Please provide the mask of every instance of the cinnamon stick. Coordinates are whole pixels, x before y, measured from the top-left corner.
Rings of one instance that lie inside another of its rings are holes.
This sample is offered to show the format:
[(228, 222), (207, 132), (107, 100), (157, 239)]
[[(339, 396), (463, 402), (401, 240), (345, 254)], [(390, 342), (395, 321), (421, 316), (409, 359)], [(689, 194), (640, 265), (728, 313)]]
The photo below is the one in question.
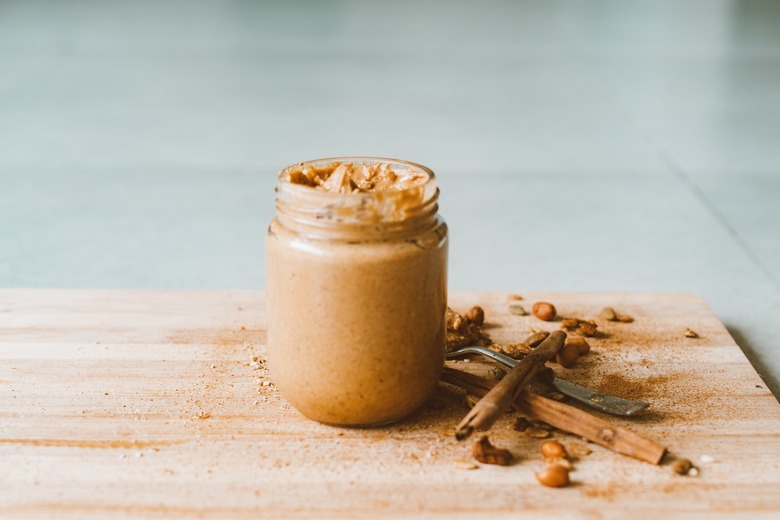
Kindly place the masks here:
[[(657, 465), (663, 458), (666, 448), (628, 429), (616, 426), (608, 421), (575, 407), (526, 391), (521, 393), (514, 403), (519, 410), (535, 419), (543, 421), (563, 431), (578, 435), (615, 452)], [(471, 394), (484, 395), (497, 385), (497, 381), (447, 367), (444, 371), (442, 380), (465, 389)]]
[(551, 360), (562, 347), (567, 335), (561, 331), (555, 331), (548, 336), (535, 350), (523, 358), (506, 376), (484, 395), (482, 399), (473, 407), (456, 428), (456, 439), (462, 440), (468, 437), (475, 429), (484, 431), (489, 429), (501, 414), (505, 412), (529, 383), (536, 373), (544, 367), (545, 362)]

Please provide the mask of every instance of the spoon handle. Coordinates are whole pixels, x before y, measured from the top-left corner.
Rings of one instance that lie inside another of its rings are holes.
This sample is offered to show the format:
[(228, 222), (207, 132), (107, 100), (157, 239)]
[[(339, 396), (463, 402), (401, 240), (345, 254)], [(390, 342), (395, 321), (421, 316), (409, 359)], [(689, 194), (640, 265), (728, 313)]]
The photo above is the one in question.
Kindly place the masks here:
[[(629, 416), (648, 407), (649, 403), (625, 399), (607, 394), (597, 392), (582, 386), (554, 377), (547, 385), (564, 394), (588, 406), (614, 415)], [(481, 354), (512, 369), (519, 361), (508, 356), (484, 347), (467, 346), (445, 354), (448, 360), (467, 354)], [(536, 381), (541, 381), (538, 377)]]

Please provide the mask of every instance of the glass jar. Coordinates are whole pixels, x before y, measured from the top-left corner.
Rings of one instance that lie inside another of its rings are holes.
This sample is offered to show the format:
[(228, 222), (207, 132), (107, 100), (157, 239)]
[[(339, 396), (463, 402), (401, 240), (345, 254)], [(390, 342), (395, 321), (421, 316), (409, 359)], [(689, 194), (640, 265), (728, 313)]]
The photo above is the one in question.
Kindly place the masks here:
[[(267, 336), (271, 374), (276, 385), (293, 406), (309, 418), (328, 424), (356, 426), (378, 425), (396, 421), (416, 411), (435, 389), (443, 366), (447, 288), (447, 225), (438, 214), (438, 190), (433, 172), (421, 165), (393, 159), (346, 157), (305, 162), (280, 171), (277, 189), (276, 212), (266, 235)], [(326, 191), (290, 182), (290, 169), (305, 166), (325, 166), (334, 162), (371, 165), (387, 165), (395, 171), (423, 173), (425, 182), (396, 191), (391, 190), (343, 193)]]

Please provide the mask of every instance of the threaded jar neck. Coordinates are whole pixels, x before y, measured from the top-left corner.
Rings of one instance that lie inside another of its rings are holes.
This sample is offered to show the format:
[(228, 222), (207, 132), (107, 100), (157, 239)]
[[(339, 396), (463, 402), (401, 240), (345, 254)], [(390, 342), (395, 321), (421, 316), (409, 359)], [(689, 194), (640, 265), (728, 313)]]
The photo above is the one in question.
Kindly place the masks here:
[[(370, 157), (338, 157), (304, 162), (283, 169), (278, 176), (276, 207), (277, 220), (285, 227), (302, 235), (313, 238), (355, 241), (400, 239), (414, 236), (435, 226), (438, 209), (438, 190), (434, 173), (424, 166), (401, 160)], [(376, 166), (385, 164), (397, 173), (421, 175), (421, 181), (411, 186), (373, 191), (356, 191), (345, 193), (329, 191), (291, 182), (290, 171), (308, 166), (321, 167), (335, 163)]]

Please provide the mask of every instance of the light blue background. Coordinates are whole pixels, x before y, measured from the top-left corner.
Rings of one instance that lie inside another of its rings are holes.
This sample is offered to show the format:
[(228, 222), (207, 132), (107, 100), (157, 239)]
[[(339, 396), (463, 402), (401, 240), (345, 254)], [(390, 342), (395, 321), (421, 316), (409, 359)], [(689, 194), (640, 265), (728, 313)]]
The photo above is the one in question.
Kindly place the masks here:
[(442, 189), (441, 210), (451, 225), (451, 288), (456, 290), (681, 291), (703, 294), (777, 394), (780, 347), (780, 1), (535, 1), (251, 2), (247, 1), (85, 2), (0, 0), (0, 287), (263, 288), (263, 231), (272, 214), (274, 175), (282, 166), (305, 159), (346, 154), (392, 156), (421, 162), (437, 171)]

